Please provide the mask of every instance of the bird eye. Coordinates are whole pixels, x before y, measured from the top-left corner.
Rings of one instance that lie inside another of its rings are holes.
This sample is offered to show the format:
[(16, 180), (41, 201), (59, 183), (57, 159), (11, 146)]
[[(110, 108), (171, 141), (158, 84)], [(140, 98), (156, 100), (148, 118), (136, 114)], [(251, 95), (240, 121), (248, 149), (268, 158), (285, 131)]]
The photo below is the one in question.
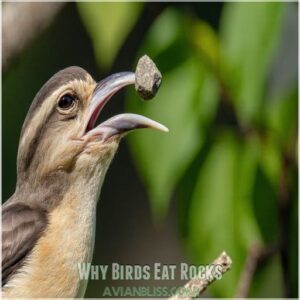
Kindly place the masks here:
[(60, 109), (67, 110), (73, 107), (75, 103), (76, 100), (74, 96), (70, 94), (66, 94), (64, 95), (60, 98), (58, 102), (58, 106)]

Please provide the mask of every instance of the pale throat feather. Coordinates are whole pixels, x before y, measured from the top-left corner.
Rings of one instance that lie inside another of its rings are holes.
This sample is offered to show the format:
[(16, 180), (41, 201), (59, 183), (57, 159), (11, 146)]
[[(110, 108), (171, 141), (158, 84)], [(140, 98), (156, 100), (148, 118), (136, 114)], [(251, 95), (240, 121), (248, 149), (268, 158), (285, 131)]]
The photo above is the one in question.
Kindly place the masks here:
[[(37, 243), (28, 259), (29, 264), (25, 264), (11, 280), (8, 286), (3, 290), (2, 297), (43, 297), (46, 293), (48, 297), (58, 297), (62, 298), (73, 297), (83, 297), (88, 282), (79, 279), (78, 264), (92, 261), (95, 236), (96, 208), (104, 178), (111, 160), (113, 158), (106, 160), (104, 164), (96, 163), (91, 170), (86, 170), (88, 174), (81, 174), (71, 186), (69, 191), (65, 195), (58, 206), (53, 209), (49, 216), (49, 223), (43, 235)], [(54, 278), (58, 280), (53, 285), (49, 285), (49, 278)], [(62, 273), (64, 277), (62, 281)]]

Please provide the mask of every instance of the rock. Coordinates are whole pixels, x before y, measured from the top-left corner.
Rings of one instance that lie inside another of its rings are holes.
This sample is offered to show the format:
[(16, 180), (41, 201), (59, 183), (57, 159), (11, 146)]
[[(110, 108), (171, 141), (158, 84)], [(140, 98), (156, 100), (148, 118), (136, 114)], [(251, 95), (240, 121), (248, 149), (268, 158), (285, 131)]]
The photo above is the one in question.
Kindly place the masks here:
[(135, 86), (136, 90), (142, 99), (149, 100), (153, 98), (156, 94), (161, 84), (162, 76), (160, 72), (153, 61), (146, 55), (143, 55), (139, 60), (136, 68), (135, 77)]

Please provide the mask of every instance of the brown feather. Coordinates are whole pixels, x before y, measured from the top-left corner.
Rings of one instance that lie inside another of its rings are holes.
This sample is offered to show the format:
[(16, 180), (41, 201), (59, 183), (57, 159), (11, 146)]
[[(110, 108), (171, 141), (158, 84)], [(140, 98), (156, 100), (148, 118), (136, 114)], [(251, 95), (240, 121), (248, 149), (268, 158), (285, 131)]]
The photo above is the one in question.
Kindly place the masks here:
[(45, 212), (40, 209), (30, 207), (23, 203), (13, 203), (9, 202), (3, 205), (2, 212), (2, 287), (8, 281), (9, 277), (17, 271), (24, 262), (25, 258), (30, 252), (41, 235), (47, 224), (47, 218)]

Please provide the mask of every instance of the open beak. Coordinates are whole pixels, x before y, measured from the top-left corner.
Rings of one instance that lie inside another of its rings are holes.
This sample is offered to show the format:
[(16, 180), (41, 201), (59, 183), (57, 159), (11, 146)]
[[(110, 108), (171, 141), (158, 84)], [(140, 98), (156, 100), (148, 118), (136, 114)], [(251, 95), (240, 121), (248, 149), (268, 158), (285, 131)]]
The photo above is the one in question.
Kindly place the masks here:
[(128, 85), (135, 84), (135, 73), (131, 72), (122, 72), (111, 75), (98, 83), (95, 88), (89, 105), (88, 112), (87, 122), (85, 125), (83, 134), (92, 137), (101, 137), (102, 140), (106, 140), (112, 136), (128, 132), (129, 131), (140, 128), (152, 128), (166, 132), (170, 131), (165, 126), (146, 117), (134, 114), (126, 113), (117, 115), (107, 120), (95, 127), (96, 122), (99, 115), (103, 108), (116, 92)]

